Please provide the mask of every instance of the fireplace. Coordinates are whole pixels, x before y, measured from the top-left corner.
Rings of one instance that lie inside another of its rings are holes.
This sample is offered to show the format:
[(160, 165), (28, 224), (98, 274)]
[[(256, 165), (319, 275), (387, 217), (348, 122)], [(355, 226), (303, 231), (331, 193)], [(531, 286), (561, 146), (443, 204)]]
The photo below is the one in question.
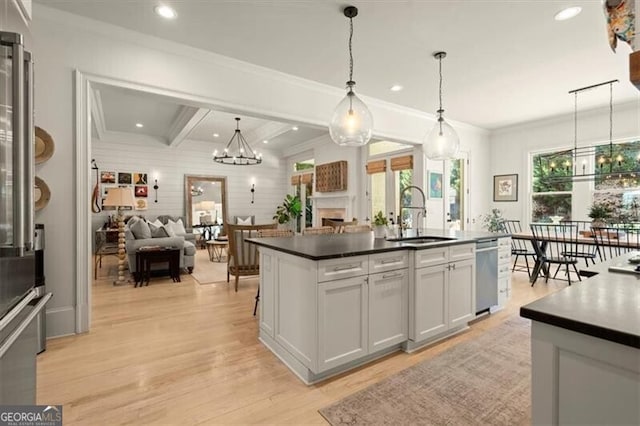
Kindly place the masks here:
[(340, 222), (344, 222), (346, 213), (346, 209), (340, 208), (317, 208), (317, 222), (324, 226), (328, 225), (327, 221)]
[(315, 196), (312, 198), (313, 202), (313, 218), (314, 226), (324, 226), (327, 220), (331, 220), (335, 222), (344, 221), (351, 221), (352, 216), (354, 216), (354, 207), (353, 205), (355, 197), (342, 195), (340, 196)]

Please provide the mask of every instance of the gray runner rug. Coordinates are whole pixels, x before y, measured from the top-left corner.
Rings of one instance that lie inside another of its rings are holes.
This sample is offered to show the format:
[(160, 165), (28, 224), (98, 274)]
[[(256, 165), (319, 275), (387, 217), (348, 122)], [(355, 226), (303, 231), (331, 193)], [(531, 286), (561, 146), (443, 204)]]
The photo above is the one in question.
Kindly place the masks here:
[(453, 347), (431, 359), (426, 360), (320, 410), (320, 414), (332, 425), (512, 425), (530, 424), (530, 384), (531, 370), (530, 347), (530, 321), (519, 317), (513, 317), (476, 338)]

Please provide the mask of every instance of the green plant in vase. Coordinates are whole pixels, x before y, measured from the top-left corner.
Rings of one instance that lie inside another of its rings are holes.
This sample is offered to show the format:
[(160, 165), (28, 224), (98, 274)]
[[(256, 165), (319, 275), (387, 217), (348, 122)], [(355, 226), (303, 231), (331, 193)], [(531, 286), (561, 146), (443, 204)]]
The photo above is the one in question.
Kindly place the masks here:
[(301, 216), (302, 212), (302, 207), (300, 198), (296, 195), (295, 196), (287, 194), (282, 204), (277, 206), (275, 216), (274, 214), (273, 219), (277, 221), (278, 224), (288, 224), (293, 221), (293, 226), (295, 227), (297, 219)]
[(490, 232), (498, 232), (502, 231), (502, 223), (503, 219), (501, 211), (497, 208), (493, 208), (490, 213), (481, 215), (482, 224), (485, 229)]
[(386, 228), (388, 224), (388, 220), (381, 210), (373, 217), (374, 233), (375, 238), (384, 238), (386, 235)]
[(612, 210), (607, 203), (601, 202), (594, 202), (590, 207), (588, 215), (592, 220), (592, 226), (606, 226), (607, 220), (611, 218)]

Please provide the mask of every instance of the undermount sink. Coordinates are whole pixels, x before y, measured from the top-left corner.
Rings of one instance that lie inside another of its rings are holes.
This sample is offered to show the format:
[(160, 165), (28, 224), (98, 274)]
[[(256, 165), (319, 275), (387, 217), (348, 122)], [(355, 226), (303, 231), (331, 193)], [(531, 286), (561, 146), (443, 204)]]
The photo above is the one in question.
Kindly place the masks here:
[(446, 241), (456, 240), (456, 237), (432, 236), (420, 236), (418, 237), (413, 237), (393, 238), (389, 238), (388, 241), (399, 242), (409, 245), (419, 245), (439, 242)]

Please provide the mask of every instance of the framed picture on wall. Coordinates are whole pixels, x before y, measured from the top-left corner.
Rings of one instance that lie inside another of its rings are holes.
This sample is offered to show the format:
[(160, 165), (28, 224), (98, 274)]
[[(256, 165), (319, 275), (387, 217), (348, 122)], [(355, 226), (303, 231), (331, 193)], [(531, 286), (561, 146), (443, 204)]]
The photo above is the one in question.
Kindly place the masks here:
[(428, 181), (429, 185), (428, 196), (429, 199), (441, 199), (443, 196), (442, 190), (444, 185), (442, 183), (443, 177), (442, 173), (438, 172), (428, 172)]
[(493, 202), (506, 201), (518, 201), (518, 174), (510, 174), (506, 175), (494, 175), (493, 192)]

